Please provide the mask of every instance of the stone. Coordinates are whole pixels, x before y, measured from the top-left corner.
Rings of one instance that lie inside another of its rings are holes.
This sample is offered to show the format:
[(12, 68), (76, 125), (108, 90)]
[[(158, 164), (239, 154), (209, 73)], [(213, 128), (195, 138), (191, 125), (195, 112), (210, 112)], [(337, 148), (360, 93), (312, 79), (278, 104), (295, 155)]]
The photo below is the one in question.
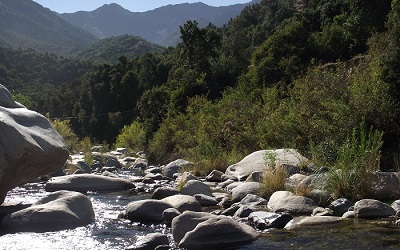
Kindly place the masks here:
[(212, 191), (210, 187), (200, 181), (196, 180), (190, 180), (184, 185), (181, 191), (182, 194), (188, 195), (203, 194), (208, 196), (212, 196)]
[(306, 175), (297, 173), (298, 174), (295, 174), (286, 179), (285, 185), (285, 189), (290, 190), (295, 190), (299, 184), (300, 183), (307, 177)]
[(166, 223), (167, 225), (171, 225), (173, 219), (181, 214), (176, 208), (169, 208), (164, 210), (162, 216), (165, 224)]
[(231, 180), (235, 182), (239, 180), (235, 177), (235, 176), (223, 174), (221, 177), (221, 182), (225, 182), (226, 181)]
[(85, 173), (91, 173), (92, 171), (92, 169), (89, 164), (83, 161), (78, 161), (77, 164), (80, 169)]
[(149, 168), (144, 171), (146, 174), (151, 174), (149, 173), (153, 174), (157, 174), (162, 173), (161, 169), (158, 167), (152, 167), (150, 168)]
[(233, 183), (235, 183), (235, 181), (230, 179), (228, 180), (227, 180), (218, 184), (217, 188), (224, 189), (229, 185)]
[(177, 186), (182, 183), (186, 184), (188, 182), (192, 180), (198, 180), (198, 178), (191, 173), (189, 172), (186, 172), (182, 173), (177, 173), (177, 176), (175, 181), (175, 185)]
[(228, 197), (224, 197), (219, 204), (221, 206), (225, 208), (229, 208), (233, 203), (233, 202), (231, 197), (227, 196)]
[(242, 182), (234, 182), (230, 184), (225, 187), (226, 191), (231, 192), (232, 192), (232, 190), (242, 184), (244, 183)]
[(222, 210), (221, 215), (230, 216), (234, 216), (234, 215), (240, 208), (241, 207), (240, 204), (236, 203), (234, 204), (233, 204), (229, 207), (223, 211)]
[(108, 161), (110, 159), (119, 160), (114, 155), (105, 153), (97, 152), (92, 152), (92, 155), (95, 161), (101, 162)]
[(225, 248), (250, 243), (258, 238), (259, 234), (254, 229), (247, 225), (238, 222), (231, 218), (224, 216), (219, 216), (206, 213), (185, 212), (181, 215), (173, 219), (172, 226), (172, 231), (173, 237), (178, 246), (177, 247), (191, 249), (200, 247), (204, 249), (211, 248)]
[(273, 210), (276, 204), (280, 201), (286, 198), (294, 196), (294, 194), (292, 192), (288, 191), (277, 191), (273, 193), (269, 199), (268, 203), (267, 205), (268, 209)]
[(355, 212), (353, 211), (348, 211), (346, 212), (340, 217), (345, 218), (355, 218)]
[(118, 160), (114, 158), (111, 158), (107, 160), (105, 164), (105, 167), (114, 167), (118, 169), (122, 169), (122, 165), (121, 164)]
[[(298, 166), (309, 160), (293, 149), (278, 149), (276, 150), (263, 150), (257, 151), (249, 155), (244, 158), (239, 162), (228, 167), (225, 174), (234, 176), (240, 180), (244, 180), (248, 176), (254, 171), (265, 172), (271, 170), (272, 167), (280, 166), (286, 164), (294, 166)], [(274, 161), (275, 162), (270, 162), (266, 159), (268, 155), (271, 155)]]
[(290, 215), (286, 214), (281, 214), (263, 211), (258, 211), (251, 213), (248, 217), (249, 224), (260, 230), (264, 230), (270, 228), (275, 228), (282, 229), (286, 226), (288, 222), (292, 220), (294, 218)]
[(314, 209), (312, 213), (312, 216), (333, 216), (333, 211), (330, 209), (328, 208), (318, 207)]
[(274, 207), (272, 211), (276, 213), (288, 213), (288, 214), (297, 216), (304, 215), (311, 215), (313, 210), (317, 207), (317, 204), (311, 199), (306, 197), (300, 196), (292, 196), (284, 199), (278, 202)]
[(27, 208), (7, 215), (3, 220), (3, 224), (5, 229), (10, 232), (44, 232), (70, 229), (86, 225), (94, 221), (95, 216), (90, 199), (81, 193), (68, 191), (59, 191), (50, 194), (42, 198)]
[(154, 250), (156, 247), (169, 244), (169, 241), (167, 236), (161, 233), (151, 233), (144, 236), (136, 236), (136, 244), (125, 249), (128, 250)]
[(263, 198), (257, 195), (253, 194), (247, 194), (240, 202), (240, 204), (245, 205), (251, 205), (255, 206), (260, 205), (267, 205), (268, 201)]
[(185, 211), (193, 211), (198, 212), (202, 211), (202, 208), (200, 203), (192, 196), (187, 195), (183, 195), (177, 194), (179, 195), (170, 196), (160, 200), (169, 203), (172, 207), (176, 208), (179, 212), (183, 213)]
[(163, 177), (160, 173), (156, 174), (151, 173), (147, 174), (143, 177), (146, 178), (154, 180), (162, 180), (163, 178)]
[(83, 192), (88, 191), (116, 190), (122, 190), (135, 188), (134, 184), (128, 180), (120, 178), (115, 178), (106, 176), (91, 174), (81, 174), (79, 175), (71, 175), (60, 177), (56, 177), (51, 179), (45, 186), (45, 190), (49, 192), (60, 190), (66, 190)]
[(386, 201), (391, 200), (400, 199), (400, 184), (399, 177), (397, 172), (375, 172), (369, 174), (368, 179), (368, 193), (371, 198)]
[(233, 189), (232, 190), (232, 198), (233, 202), (238, 202), (242, 200), (246, 195), (251, 194), (258, 194), (260, 189), (260, 183), (256, 182), (245, 182), (241, 184)]
[(256, 208), (250, 205), (240, 205), (239, 209), (234, 213), (233, 217), (236, 218), (245, 218), (249, 216), (252, 213), (256, 211)]
[(310, 227), (320, 226), (325, 227), (326, 225), (330, 225), (340, 223), (351, 223), (351, 221), (345, 219), (340, 217), (332, 216), (301, 216), (295, 218), (288, 223), (285, 227), (285, 229), (291, 230), (298, 229), (303, 229), (306, 227)]
[(206, 178), (204, 178), (208, 181), (213, 182), (221, 182), (221, 178), (224, 173), (218, 170), (213, 170), (209, 175), (208, 174)]
[(329, 208), (333, 211), (333, 215), (336, 216), (341, 216), (348, 211), (349, 211), (349, 209), (352, 205), (352, 204), (348, 199), (344, 198), (340, 198), (330, 203)]
[(218, 203), (217, 199), (215, 197), (209, 196), (202, 194), (195, 194), (194, 197), (201, 205), (202, 206), (216, 206)]
[(150, 223), (160, 223), (164, 221), (163, 214), (164, 210), (174, 207), (170, 203), (159, 200), (155, 200), (147, 199), (145, 200), (140, 200), (131, 202), (127, 205), (125, 213), (125, 217), (133, 222)]
[(246, 179), (245, 181), (248, 182), (260, 182), (262, 177), (262, 172), (258, 171), (253, 171)]
[(0, 84), (0, 182), (0, 204), (2, 204), (8, 191), (20, 185), (33, 180), (41, 176), (55, 172), (60, 169), (62, 169), (68, 158), (69, 154), (63, 139), (53, 127), (46, 117), (34, 111), (29, 110), (19, 103), (14, 101), (11, 94), (4, 86)]
[(177, 173), (182, 170), (189, 167), (192, 167), (194, 164), (188, 161), (182, 159), (178, 159), (174, 161), (167, 164), (164, 168), (164, 175), (170, 178), (172, 178), (175, 173)]
[(152, 196), (152, 199), (160, 199), (160, 200), (167, 197), (179, 194), (180, 193), (179, 190), (176, 189), (171, 187), (162, 187), (155, 189)]
[(397, 211), (400, 211), (400, 200), (395, 200), (397, 201), (392, 202), (391, 207)]
[(357, 218), (371, 219), (380, 218), (384, 218), (392, 216), (396, 214), (396, 211), (390, 206), (380, 201), (372, 199), (362, 199), (364, 200), (357, 201), (354, 206), (354, 211), (356, 219)]

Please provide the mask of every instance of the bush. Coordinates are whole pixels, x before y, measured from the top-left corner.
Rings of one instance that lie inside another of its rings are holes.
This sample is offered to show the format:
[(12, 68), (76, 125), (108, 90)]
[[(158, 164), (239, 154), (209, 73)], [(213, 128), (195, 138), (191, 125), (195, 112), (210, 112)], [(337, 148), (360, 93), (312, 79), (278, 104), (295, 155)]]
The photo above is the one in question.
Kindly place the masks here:
[(117, 138), (115, 145), (117, 147), (125, 147), (133, 151), (140, 151), (145, 149), (146, 141), (145, 131), (142, 124), (140, 124), (137, 120), (130, 125), (128, 126), (124, 126)]
[(285, 190), (285, 184), (287, 176), (287, 175), (286, 171), (282, 168), (277, 166), (276, 163), (276, 159), (277, 161), (276, 155), (273, 153), (266, 153), (264, 156), (265, 165), (271, 167), (271, 170), (264, 173), (262, 177), (260, 188), (260, 196), (266, 199), (270, 199), (268, 198), (276, 191), (280, 191)]
[(77, 135), (73, 132), (71, 128), (70, 121), (68, 120), (64, 120), (56, 119), (51, 122), (53, 126), (61, 136), (64, 140), (67, 147), (70, 152), (73, 152), (79, 150), (79, 144)]
[(327, 184), (329, 189), (336, 198), (343, 197), (354, 200), (360, 199), (369, 196), (366, 192), (368, 183), (367, 174), (379, 170), (380, 160), (380, 149), (382, 146), (382, 132), (375, 130), (367, 130), (363, 120), (358, 129), (354, 129), (351, 137), (347, 139), (345, 143), (339, 147), (337, 154), (337, 161), (330, 168)]

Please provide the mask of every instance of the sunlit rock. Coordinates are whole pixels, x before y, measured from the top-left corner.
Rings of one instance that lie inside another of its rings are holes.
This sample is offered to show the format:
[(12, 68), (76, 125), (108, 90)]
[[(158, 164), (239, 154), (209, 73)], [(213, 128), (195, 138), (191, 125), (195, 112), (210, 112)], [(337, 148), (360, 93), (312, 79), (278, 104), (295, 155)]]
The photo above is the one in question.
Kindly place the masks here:
[(0, 204), (4, 202), (5, 197), (8, 191), (19, 185), (26, 183), (40, 176), (55, 172), (63, 167), (68, 157), (68, 151), (62, 138), (52, 126), (50, 122), (42, 115), (34, 111), (29, 110), (22, 105), (14, 101), (10, 93), (4, 86), (0, 84), (0, 183)]

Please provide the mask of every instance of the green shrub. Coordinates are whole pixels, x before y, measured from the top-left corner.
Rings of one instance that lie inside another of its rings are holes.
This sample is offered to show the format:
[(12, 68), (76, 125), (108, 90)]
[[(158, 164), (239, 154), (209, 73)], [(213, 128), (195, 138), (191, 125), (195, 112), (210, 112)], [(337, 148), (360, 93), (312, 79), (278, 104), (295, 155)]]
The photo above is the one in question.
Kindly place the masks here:
[(366, 193), (368, 183), (367, 174), (379, 170), (380, 160), (380, 150), (382, 146), (382, 132), (375, 130), (367, 130), (363, 120), (358, 129), (354, 129), (352, 135), (338, 148), (337, 157), (337, 161), (331, 167), (328, 176), (327, 184), (329, 189), (335, 197), (344, 197), (355, 200), (368, 197), (368, 193)]
[(63, 138), (67, 147), (70, 152), (73, 152), (79, 150), (79, 142), (77, 135), (73, 132), (71, 128), (70, 122), (71, 121), (67, 120), (54, 119), (51, 123), (56, 130)]
[(145, 131), (142, 125), (142, 124), (137, 121), (134, 121), (131, 125), (127, 126), (128, 125), (124, 126), (117, 138), (116, 141), (115, 146), (118, 147), (125, 147), (133, 151), (140, 151), (145, 149), (146, 141)]

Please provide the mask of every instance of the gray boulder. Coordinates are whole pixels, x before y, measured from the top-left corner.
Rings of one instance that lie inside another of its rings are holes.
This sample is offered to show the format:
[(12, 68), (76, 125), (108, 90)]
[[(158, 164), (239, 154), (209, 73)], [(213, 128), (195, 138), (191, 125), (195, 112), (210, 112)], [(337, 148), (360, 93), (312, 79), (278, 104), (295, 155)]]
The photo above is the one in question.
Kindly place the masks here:
[(129, 247), (124, 250), (153, 250), (157, 247), (163, 245), (168, 245), (169, 241), (167, 236), (161, 233), (151, 233), (144, 236), (137, 236), (135, 245)]
[(348, 199), (344, 198), (340, 198), (330, 203), (329, 208), (332, 210), (334, 215), (337, 216), (341, 216), (348, 211), (349, 211), (349, 209), (352, 205), (352, 204)]
[(293, 219), (293, 217), (287, 214), (281, 214), (269, 212), (261, 211), (251, 213), (248, 217), (249, 224), (260, 230), (264, 230), (270, 228), (276, 228), (280, 229), (284, 228), (287, 224), (287, 223)]
[(232, 198), (233, 202), (239, 202), (249, 194), (258, 194), (260, 189), (260, 183), (256, 182), (245, 182), (232, 189)]
[(181, 215), (173, 219), (172, 226), (172, 232), (174, 240), (175, 240), (180, 248), (189, 248), (187, 249), (199, 248), (200, 245), (202, 249), (212, 248), (226, 248), (230, 246), (236, 246), (254, 241), (259, 235), (254, 229), (247, 225), (238, 222), (231, 218), (224, 216), (220, 216), (204, 213), (185, 212)]
[(351, 221), (345, 219), (340, 217), (330, 216), (300, 216), (302, 217), (297, 217), (290, 221), (285, 227), (285, 229), (290, 229), (288, 230), (297, 229), (303, 229), (306, 227), (323, 226), (340, 223), (351, 223)]
[(294, 196), (294, 194), (292, 192), (288, 191), (277, 191), (273, 193), (269, 199), (267, 207), (269, 208), (267, 209), (273, 210), (276, 204), (282, 200), (287, 198), (290, 197)]
[(317, 206), (317, 204), (311, 199), (306, 197), (300, 196), (291, 196), (293, 197), (288, 197), (280, 201), (274, 206), (273, 211), (273, 212), (280, 213), (286, 213), (292, 215), (298, 216), (303, 215), (311, 215), (313, 211)]
[(400, 200), (395, 200), (397, 201), (392, 202), (391, 207), (397, 211), (400, 211)]
[(224, 173), (218, 170), (214, 170), (205, 178), (207, 181), (214, 182), (221, 182), (221, 178)]
[(177, 209), (173, 208), (169, 208), (164, 210), (162, 216), (165, 224), (166, 223), (167, 225), (171, 225), (173, 219), (181, 214)]
[(176, 208), (179, 212), (183, 213), (185, 211), (193, 211), (198, 212), (202, 211), (202, 208), (200, 203), (193, 196), (185, 195), (181, 195), (177, 194), (179, 195), (170, 196), (160, 200), (169, 203), (172, 207)]
[(111, 158), (107, 160), (105, 164), (105, 167), (114, 167), (118, 169), (121, 169), (122, 167), (121, 163), (116, 159), (115, 158)]
[(194, 197), (201, 205), (202, 206), (214, 206), (218, 204), (218, 202), (216, 198), (211, 196), (209, 196), (202, 194), (195, 194)]
[(384, 218), (392, 216), (396, 214), (396, 210), (394, 209), (390, 206), (384, 203), (377, 200), (371, 199), (364, 199), (355, 203), (354, 208), (355, 217), (358, 218), (372, 219), (379, 218)]
[(51, 191), (64, 190), (77, 191), (81, 192), (88, 191), (114, 190), (121, 190), (134, 188), (136, 186), (128, 180), (120, 178), (115, 178), (106, 176), (91, 174), (80, 174), (78, 175), (71, 175), (60, 177), (52, 178), (45, 186), (45, 190), (51, 192)]
[(95, 216), (90, 199), (81, 193), (68, 191), (59, 191), (50, 194), (42, 198), (36, 202), (30, 207), (8, 215), (3, 220), (3, 224), (6, 230), (13, 232), (25, 231), (28, 232), (43, 232), (70, 229), (86, 225), (94, 221)]
[[(256, 171), (265, 172), (271, 170), (272, 167), (278, 167), (284, 164), (295, 166), (298, 166), (309, 160), (293, 149), (278, 149), (276, 150), (263, 150), (255, 152), (249, 155), (244, 158), (239, 162), (228, 167), (225, 173), (227, 175), (231, 175), (236, 177), (240, 180), (243, 180), (253, 172)], [(268, 155), (271, 155), (270, 159), (268, 159)]]
[(184, 185), (181, 191), (182, 194), (188, 195), (203, 194), (209, 196), (213, 196), (211, 188), (207, 185), (197, 180), (190, 180)]
[(14, 101), (10, 93), (4, 86), (0, 84), (0, 176), (0, 204), (2, 204), (8, 191), (20, 185), (28, 182), (40, 176), (57, 171), (63, 167), (69, 155), (63, 139), (44, 116), (36, 112), (27, 109), (22, 105)]
[(397, 172), (375, 172), (368, 175), (369, 180), (368, 192), (372, 198), (380, 200), (385, 200), (383, 201), (389, 200), (400, 199), (400, 184), (399, 177)]
[(182, 159), (178, 159), (172, 162), (171, 162), (164, 167), (164, 175), (170, 178), (172, 178), (174, 174), (175, 174), (186, 168), (193, 166), (193, 163), (187, 161)]
[(260, 205), (267, 205), (268, 201), (263, 198), (257, 195), (253, 194), (247, 194), (240, 202), (240, 204), (245, 205), (251, 205), (255, 206)]
[(152, 196), (153, 199), (161, 199), (178, 194), (179, 194), (179, 190), (175, 189), (176, 188), (166, 187), (161, 187), (156, 189), (155, 189)]
[(152, 223), (160, 223), (164, 221), (163, 214), (164, 210), (169, 208), (173, 208), (171, 204), (167, 202), (158, 200), (141, 200), (135, 201), (129, 203), (126, 208), (125, 217), (133, 222)]

